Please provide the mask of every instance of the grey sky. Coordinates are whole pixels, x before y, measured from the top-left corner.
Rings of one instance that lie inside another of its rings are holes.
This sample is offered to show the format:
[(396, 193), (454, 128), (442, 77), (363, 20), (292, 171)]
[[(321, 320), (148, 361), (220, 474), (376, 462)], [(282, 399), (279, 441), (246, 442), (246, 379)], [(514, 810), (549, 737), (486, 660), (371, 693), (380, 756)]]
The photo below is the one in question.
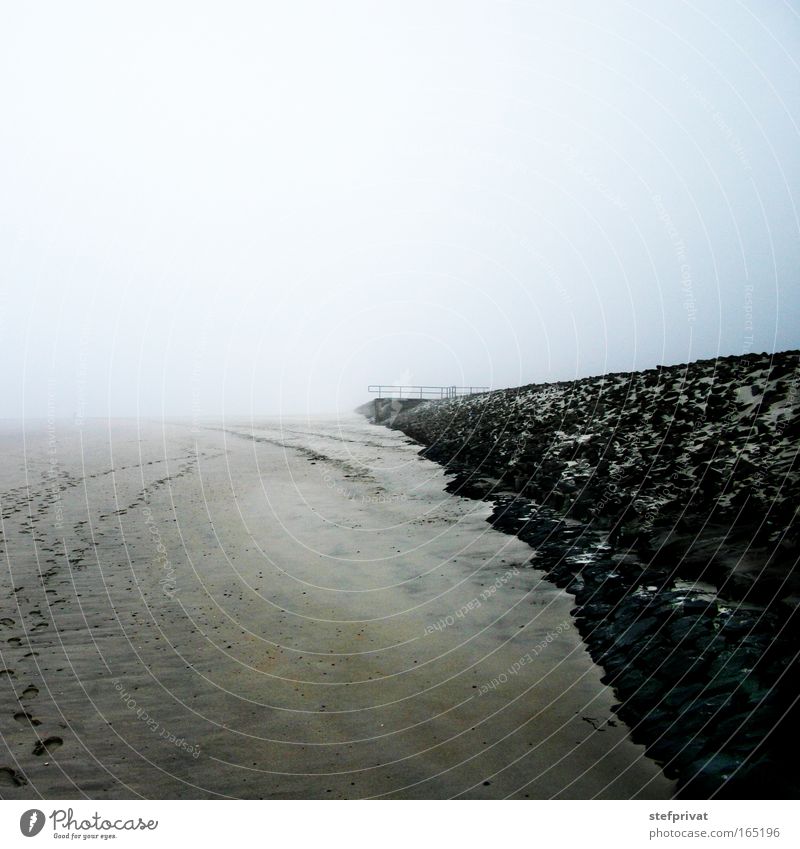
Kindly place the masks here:
[(369, 382), (517, 384), (653, 366), (715, 355), (798, 347), (798, 155), (800, 23), (797, 6), (780, 2), (420, 2), (286, 2), (277, 3), (5, 3), (0, 19), (0, 149), (2, 416), (235, 414), (346, 410), (363, 400)]

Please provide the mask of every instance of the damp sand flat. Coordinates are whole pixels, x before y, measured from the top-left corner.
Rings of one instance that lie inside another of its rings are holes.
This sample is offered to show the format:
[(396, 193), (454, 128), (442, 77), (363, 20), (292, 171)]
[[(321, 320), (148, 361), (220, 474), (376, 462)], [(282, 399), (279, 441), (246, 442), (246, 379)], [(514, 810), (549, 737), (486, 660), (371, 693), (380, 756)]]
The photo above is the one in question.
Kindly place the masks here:
[(614, 700), (570, 623), (571, 599), (525, 565), (532, 553), (525, 544), (488, 527), (488, 505), (444, 494), (444, 473), (402, 435), (352, 419), (334, 421), (273, 421), (190, 424), (44, 422), (0, 428), (4, 568), (0, 577), (0, 734), (0, 795), (6, 798), (207, 798), (503, 798), (665, 798), (674, 789), (610, 712)]

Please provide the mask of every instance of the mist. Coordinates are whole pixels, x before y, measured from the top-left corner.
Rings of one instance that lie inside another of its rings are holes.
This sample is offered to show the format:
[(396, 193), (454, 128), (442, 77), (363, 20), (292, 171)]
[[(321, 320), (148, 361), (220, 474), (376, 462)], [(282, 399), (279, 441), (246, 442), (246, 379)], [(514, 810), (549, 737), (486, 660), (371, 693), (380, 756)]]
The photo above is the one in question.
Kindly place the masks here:
[(0, 137), (0, 257), (3, 417), (79, 416), (227, 416), (348, 411), (366, 399), (370, 382), (510, 386), (799, 346), (798, 145), (800, 16), (790, 3), (452, 2), (359, 3), (5, 3), (0, 22), (2, 133)]

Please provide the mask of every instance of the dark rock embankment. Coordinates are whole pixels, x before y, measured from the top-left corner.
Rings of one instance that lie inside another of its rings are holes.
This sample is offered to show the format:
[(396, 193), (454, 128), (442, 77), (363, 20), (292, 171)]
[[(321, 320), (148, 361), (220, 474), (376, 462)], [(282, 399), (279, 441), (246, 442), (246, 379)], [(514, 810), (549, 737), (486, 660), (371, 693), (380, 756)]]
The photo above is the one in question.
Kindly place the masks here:
[(489, 393), (475, 397), (425, 403), (398, 415), (391, 424), (424, 445), (423, 453), (452, 470), (451, 492), (493, 501), (492, 524), (529, 542), (535, 550), (534, 564), (576, 597), (575, 618), (594, 659), (602, 666), (619, 699), (618, 713), (687, 797), (795, 797), (799, 789), (793, 757), (797, 709), (798, 653), (797, 601), (800, 591), (796, 568), (798, 533), (797, 393), (800, 386), (800, 351), (750, 355)]

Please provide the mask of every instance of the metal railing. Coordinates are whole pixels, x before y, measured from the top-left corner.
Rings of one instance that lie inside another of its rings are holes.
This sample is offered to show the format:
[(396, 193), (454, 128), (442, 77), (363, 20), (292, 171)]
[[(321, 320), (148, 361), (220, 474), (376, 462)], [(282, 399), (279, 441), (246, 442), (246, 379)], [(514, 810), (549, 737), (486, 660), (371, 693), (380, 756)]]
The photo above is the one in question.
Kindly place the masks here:
[(490, 387), (484, 386), (471, 386), (467, 387), (449, 386), (407, 386), (369, 385), (368, 391), (382, 398), (411, 399), (444, 399), (476, 394), (490, 391)]

